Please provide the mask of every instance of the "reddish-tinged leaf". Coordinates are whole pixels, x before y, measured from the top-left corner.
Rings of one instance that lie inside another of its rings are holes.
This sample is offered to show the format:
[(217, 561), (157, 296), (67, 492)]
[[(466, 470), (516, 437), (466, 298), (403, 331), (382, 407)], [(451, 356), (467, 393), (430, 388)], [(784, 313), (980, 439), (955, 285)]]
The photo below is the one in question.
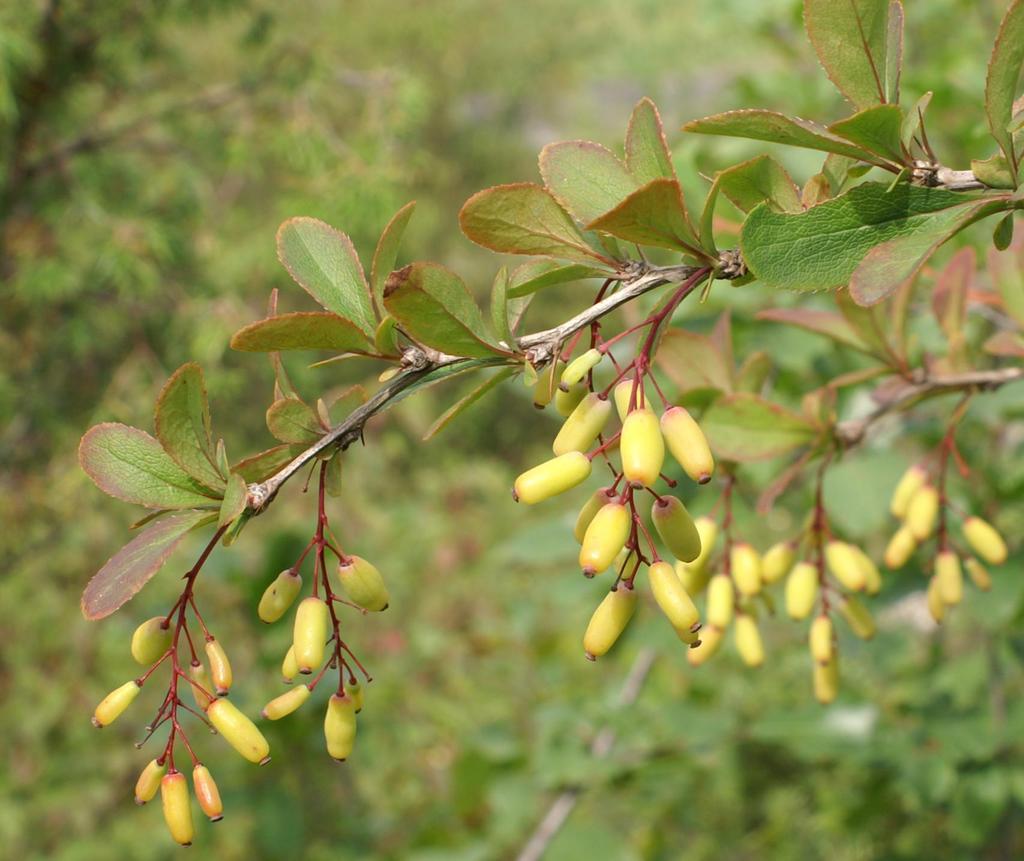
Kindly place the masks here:
[(819, 429), (805, 418), (753, 394), (737, 393), (720, 398), (712, 404), (702, 418), (701, 425), (716, 456), (721, 459), (742, 462), (762, 460), (776, 457), (813, 442), (819, 434)]
[(244, 477), (237, 473), (232, 473), (228, 480), (218, 519), (218, 526), (226, 526), (232, 522), (245, 511), (248, 499), (248, 488)]
[(197, 363), (189, 363), (180, 367), (168, 380), (157, 399), (155, 413), (155, 425), (156, 435), (167, 454), (186, 472), (206, 487), (219, 491), (223, 491), (225, 480), (216, 463), (216, 454), (211, 435), (211, 423), (206, 390), (202, 370)]
[(656, 361), (659, 367), (675, 385), (681, 396), (694, 391), (709, 390), (727, 393), (733, 391), (733, 368), (714, 341), (707, 336), (672, 327), (666, 331), (656, 355)]
[(375, 305), (380, 314), (384, 313), (383, 295), (386, 279), (395, 266), (400, 245), (406, 228), (417, 203), (413, 201), (403, 206), (391, 219), (383, 230), (375, 250), (371, 267), (371, 287)]
[(631, 194), (617, 206), (587, 225), (587, 229), (602, 231), (627, 241), (645, 245), (685, 251), (700, 257), (706, 256), (701, 249), (699, 240), (689, 223), (681, 188), (676, 180), (656, 179)]
[(984, 350), (992, 355), (1020, 358), (1024, 358), (1024, 339), (1019, 332), (1002, 331), (992, 336), (984, 343)]
[(677, 179), (658, 110), (652, 99), (644, 97), (635, 106), (628, 125), (625, 142), (625, 155), (627, 168), (633, 176), (639, 186), (660, 178)]
[(578, 263), (565, 264), (558, 261), (544, 258), (538, 258), (522, 264), (511, 271), (508, 297), (515, 298), (527, 296), (545, 287), (588, 279), (608, 277), (609, 271)]
[(274, 316), (249, 324), (235, 333), (231, 340), (232, 348), (240, 351), (259, 352), (272, 352), (294, 350), (335, 350), (340, 352), (367, 353), (372, 350), (370, 342), (362, 331), (351, 321), (330, 312), (297, 312)]
[(317, 441), (327, 430), (314, 409), (297, 398), (285, 398), (276, 401), (267, 409), (266, 420), (268, 428), (275, 438), (285, 443), (309, 445)]
[(232, 472), (241, 475), (246, 482), (256, 483), (264, 481), (288, 464), (304, 450), (305, 446), (282, 444), (244, 459), (238, 462), (232, 466)]
[(1020, 327), (1024, 328), (1024, 239), (1020, 239), (1004, 251), (990, 250), (987, 257), (989, 273), (1001, 298), (1002, 306), (1006, 313), (1012, 317)]
[(976, 255), (973, 248), (967, 247), (957, 252), (938, 275), (932, 294), (932, 306), (935, 317), (946, 336), (949, 346), (948, 358), (952, 367), (961, 367), (966, 357), (964, 352), (966, 345), (964, 334), (966, 315), (967, 296), (972, 288), (973, 276), (977, 264)]
[(839, 343), (869, 354), (874, 353), (844, 317), (839, 313), (802, 308), (769, 308), (755, 314), (757, 319), (793, 325), (808, 331), (825, 336)]
[(615, 207), (636, 189), (637, 183), (622, 163), (605, 147), (589, 141), (577, 140), (546, 145), (542, 150), (539, 159), (540, 172), (548, 190), (564, 208), (582, 223), (587, 223)]
[(1014, 103), (1024, 57), (1024, 0), (1013, 0), (1003, 19), (993, 49), (988, 68), (985, 96), (985, 108), (990, 130), (1009, 163), (1016, 169), (1019, 165), (1019, 160), (1014, 150), (1013, 138), (1009, 128), (1013, 119)]

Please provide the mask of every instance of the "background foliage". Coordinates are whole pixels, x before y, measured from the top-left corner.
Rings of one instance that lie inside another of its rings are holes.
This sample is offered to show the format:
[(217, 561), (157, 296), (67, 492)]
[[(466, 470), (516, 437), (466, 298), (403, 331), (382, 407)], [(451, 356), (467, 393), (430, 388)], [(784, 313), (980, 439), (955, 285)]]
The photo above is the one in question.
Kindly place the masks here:
[[(171, 369), (193, 357), (206, 367), (215, 421), (235, 453), (269, 445), (261, 416), (272, 380), (265, 361), (227, 350), (229, 334), (261, 313), (269, 289), (289, 281), (274, 258), (273, 230), (288, 215), (314, 215), (346, 229), (365, 256), (389, 215), (409, 198), (420, 200), (403, 256), (445, 260), (482, 288), (491, 281), (490, 261), (457, 232), (457, 206), (478, 187), (536, 176), (535, 150), (552, 139), (616, 140), (635, 99), (648, 94), (660, 104), (683, 183), (761, 151), (756, 143), (672, 134), (684, 120), (747, 104), (828, 121), (843, 113), (801, 32), (797, 0), (492, 3), (302, 3), (300, 12), (260, 0), (183, 0), (155, 5), (68, 2), (0, 4), (0, 559), (2, 736), (8, 768), (0, 769), (0, 842), (14, 858), (170, 857), (155, 804), (135, 813), (126, 805), (143, 755), (132, 749), (129, 721), (96, 735), (87, 719), (95, 699), (131, 670), (126, 642), (137, 621), (162, 609), (177, 590), (171, 566), (121, 614), (98, 626), (81, 620), (76, 599), (85, 579), (124, 541), (125, 511), (96, 492), (74, 463), (75, 440), (94, 420), (149, 425), (148, 406)], [(811, 699), (802, 626), (768, 624), (769, 667), (750, 673), (730, 655), (690, 672), (668, 627), (646, 613), (614, 655), (595, 666), (583, 661), (578, 638), (604, 587), (574, 573), (570, 499), (530, 511), (507, 501), (511, 476), (540, 458), (556, 426), (514, 385), (427, 446), (418, 439), (455, 393), (441, 389), (408, 401), (369, 428), (368, 448), (347, 456), (346, 491), (333, 516), (389, 577), (394, 606), (382, 617), (351, 622), (352, 640), (374, 661), (358, 753), (341, 769), (322, 755), (318, 710), (305, 710), (270, 730), (275, 764), (256, 771), (226, 755), (215, 764), (229, 814), (190, 851), (212, 857), (476, 859), (506, 857), (522, 843), (560, 785), (579, 782), (590, 789), (549, 853), (549, 858), (1014, 858), (1024, 854), (1019, 822), (1024, 802), (1022, 667), (1020, 555), (998, 570), (993, 593), (972, 596), (941, 631), (927, 622), (914, 569), (887, 579), (876, 643), (843, 642), (844, 694), (824, 711)], [(1005, 3), (909, 0), (907, 102), (933, 88), (929, 134), (953, 166), (988, 154), (980, 102), (989, 45)], [(267, 580), (301, 550), (310, 524), (310, 501), (292, 487), (230, 553), (217, 552), (201, 581), (205, 603), (244, 678), (237, 694), (251, 711), (274, 689), (287, 634), (258, 626), (253, 608)], [(685, 309), (678, 322), (704, 332), (728, 303), (739, 358), (768, 347), (776, 361), (773, 396), (791, 403), (818, 381), (859, 366), (858, 355), (798, 329), (752, 320), (755, 310), (791, 301), (765, 289), (717, 286), (708, 304)], [(834, 522), (878, 556), (887, 530), (886, 499), (902, 468), (939, 439), (943, 401), (904, 432), (892, 424), (830, 473), (827, 502)], [(974, 472), (954, 493), (1014, 537), (1024, 524), (1019, 393), (1012, 387), (977, 400), (960, 437)], [(809, 501), (798, 488), (765, 520), (749, 510), (770, 468), (748, 468), (739, 529), (762, 547), (796, 527)], [(622, 677), (645, 642), (664, 650), (637, 704), (621, 715), (611, 706)], [(356, 364), (310, 370), (293, 360), (288, 366), (307, 393), (363, 380)], [(575, 297), (555, 288), (530, 311), (538, 325), (564, 318)], [(586, 746), (608, 722), (621, 731), (611, 759), (593, 763)], [(777, 155), (801, 179), (817, 170), (817, 156), (782, 150)], [(919, 342), (940, 344), (936, 323), (914, 317)], [(694, 495), (696, 512), (706, 511), (713, 494)]]

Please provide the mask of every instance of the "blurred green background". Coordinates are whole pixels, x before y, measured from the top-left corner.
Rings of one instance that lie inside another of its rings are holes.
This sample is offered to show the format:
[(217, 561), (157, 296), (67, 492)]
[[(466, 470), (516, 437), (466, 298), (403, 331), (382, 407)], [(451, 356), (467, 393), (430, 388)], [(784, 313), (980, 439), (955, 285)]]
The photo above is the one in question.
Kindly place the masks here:
[[(469, 193), (493, 183), (536, 179), (536, 150), (551, 140), (586, 137), (616, 146), (635, 100), (649, 94), (660, 105), (678, 168), (694, 198), (703, 188), (700, 176), (761, 151), (755, 143), (682, 138), (682, 121), (732, 107), (761, 106), (831, 122), (844, 111), (805, 41), (796, 0), (558, 0), (501, 4), (476, 0), (359, 2), (0, 0), (0, 632), (0, 752), (0, 847), (5, 858), (142, 859), (175, 857), (157, 805), (134, 809), (131, 786), (148, 755), (132, 748), (150, 704), (99, 735), (88, 723), (94, 701), (134, 672), (127, 641), (138, 621), (166, 609), (198, 539), (117, 616), (97, 625), (82, 620), (77, 597), (88, 578), (126, 539), (135, 513), (99, 493), (76, 467), (75, 443), (90, 423), (112, 419), (150, 428), (152, 399), (175, 366), (195, 357), (207, 371), (216, 429), (236, 457), (272, 444), (262, 422), (273, 379), (266, 361), (227, 349), (230, 333), (261, 314), (270, 289), (281, 286), (283, 310), (311, 307), (274, 259), (274, 229), (288, 215), (317, 215), (349, 233), (366, 262), (389, 215), (410, 198), (420, 201), (400, 259), (431, 258), (457, 268), (482, 295), (496, 263), (459, 234), (455, 214)], [(843, 636), (843, 694), (826, 710), (812, 702), (804, 625), (767, 622), (768, 666), (747, 672), (730, 650), (694, 673), (667, 625), (645, 606), (618, 650), (595, 666), (582, 659), (579, 637), (606, 585), (577, 575), (570, 526), (583, 493), (529, 511), (508, 501), (512, 476), (544, 456), (557, 424), (512, 383), (429, 445), (418, 439), (464, 382), (410, 399), (368, 428), (367, 445), (346, 455), (346, 493), (330, 510), (348, 547), (378, 563), (392, 587), (392, 608), (380, 617), (351, 618), (348, 637), (373, 672), (355, 756), (339, 767), (323, 754), (319, 704), (268, 728), (275, 761), (255, 770), (214, 739), (198, 739), (228, 806), (221, 825), (203, 825), (190, 857), (472, 861), (513, 857), (564, 785), (585, 787), (579, 805), (548, 849), (547, 859), (1011, 859), (1024, 857), (1024, 719), (1019, 555), (997, 572), (994, 592), (972, 595), (940, 631), (924, 620), (919, 569), (892, 576), (875, 604), (881, 634), (867, 646)], [(313, 526), (311, 500), (291, 485), (230, 551), (218, 550), (201, 578), (200, 601), (236, 665), (236, 700), (251, 713), (278, 690), (278, 666), (289, 632), (258, 625), (253, 608), (267, 581), (298, 554)], [(935, 89), (929, 129), (936, 148), (955, 167), (989, 153), (979, 103), (989, 48), (1004, 0), (910, 0), (905, 103)], [(909, 435), (888, 427), (832, 471), (827, 498), (836, 526), (879, 556), (887, 534), (886, 498), (903, 467), (938, 440), (943, 402), (914, 420)], [(769, 348), (776, 362), (771, 396), (785, 402), (860, 361), (814, 336), (752, 321), (752, 312), (778, 300), (757, 288), (717, 287), (709, 303), (682, 311), (678, 321), (700, 331), (731, 306), (738, 357)], [(980, 398), (960, 437), (974, 473), (954, 491), (962, 506), (993, 516), (1015, 543), (1024, 525), (1019, 389)], [(809, 502), (798, 486), (764, 519), (750, 509), (771, 468), (743, 471), (739, 529), (761, 548), (795, 530)], [(307, 397), (357, 381), (372, 383), (380, 369), (353, 362), (310, 370), (300, 355), (287, 364)], [(565, 318), (587, 299), (571, 286), (546, 293), (531, 311), (531, 329)], [(659, 655), (635, 705), (619, 712), (614, 701), (631, 664), (647, 645)], [(587, 752), (596, 732), (610, 724), (620, 735), (611, 757), (598, 763)], [(801, 181), (817, 170), (815, 156), (779, 153)], [(708, 511), (716, 494), (685, 492), (695, 512)], [(935, 326), (919, 320), (922, 342), (938, 343)]]

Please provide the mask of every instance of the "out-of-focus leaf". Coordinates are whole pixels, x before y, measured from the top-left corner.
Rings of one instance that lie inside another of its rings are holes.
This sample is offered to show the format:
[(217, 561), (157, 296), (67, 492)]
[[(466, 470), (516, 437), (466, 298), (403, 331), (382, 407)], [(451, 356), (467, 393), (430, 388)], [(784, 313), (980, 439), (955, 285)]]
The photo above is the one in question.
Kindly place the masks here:
[(217, 505), (221, 496), (200, 484), (171, 460), (158, 441), (144, 431), (118, 423), (106, 423), (91, 427), (83, 437), (79, 447), (79, 460), (83, 469), (102, 491), (118, 499), (156, 509), (180, 509)]
[(645, 97), (637, 103), (630, 118), (625, 139), (625, 151), (626, 165), (638, 185), (644, 185), (658, 178), (676, 179), (669, 149), (664, 135), (663, 126), (657, 107), (651, 99)]
[(272, 435), (281, 442), (307, 445), (315, 442), (327, 431), (314, 409), (297, 398), (285, 398), (275, 401), (268, 409), (266, 415), (266, 423)]
[(884, 104), (867, 108), (850, 117), (829, 126), (829, 131), (893, 163), (902, 164), (904, 160), (901, 137), (903, 114), (898, 105)]
[(869, 354), (873, 354), (872, 349), (842, 315), (838, 313), (805, 308), (770, 308), (757, 312), (757, 319), (793, 325), (808, 331), (825, 336), (839, 343)]
[(113, 613), (136, 594), (160, 568), (189, 531), (217, 520), (217, 514), (203, 511), (181, 511), (162, 517), (148, 526), (116, 554), (91, 578), (84, 591), (81, 600), (82, 611), (87, 619), (98, 620)]
[(609, 271), (578, 263), (565, 264), (555, 260), (539, 258), (527, 262), (517, 267), (511, 273), (508, 294), (511, 298), (526, 296), (546, 287), (586, 279), (607, 277)]
[(1024, 329), (1024, 241), (1019, 241), (1004, 251), (990, 250), (987, 259), (989, 273), (1002, 300), (1003, 309)]
[(965, 351), (966, 345), (964, 328), (966, 319), (967, 296), (970, 292), (977, 263), (974, 248), (967, 247), (957, 252), (950, 260), (937, 278), (932, 294), (932, 306), (935, 317), (946, 336), (949, 346), (948, 358), (951, 367), (962, 370), (966, 359)]
[(304, 450), (304, 446), (298, 445), (282, 444), (244, 459), (233, 465), (232, 471), (242, 476), (245, 481), (254, 483), (264, 481), (289, 463)]
[(348, 236), (320, 220), (306, 217), (299, 217), (286, 220), (277, 231), (278, 258), (295, 280), (326, 309), (354, 323), (367, 338), (371, 337), (376, 325), (371, 296), (360, 261)]
[(237, 331), (230, 340), (232, 348), (240, 351), (259, 352), (272, 352), (292, 350), (314, 350), (327, 349), (342, 352), (367, 353), (372, 349), (371, 344), (364, 332), (349, 320), (329, 312), (297, 312), (270, 317), (250, 324)]
[(155, 411), (155, 433), (165, 451), (181, 468), (204, 486), (219, 491), (224, 489), (225, 476), (221, 475), (211, 434), (211, 421), (202, 369), (195, 363), (189, 363), (180, 367), (168, 380), (157, 399)]
[(765, 351), (758, 351), (748, 355), (737, 371), (735, 387), (737, 391), (744, 392), (757, 393), (761, 391), (773, 367), (771, 356)]
[(576, 219), (585, 224), (615, 207), (637, 188), (636, 181), (621, 162), (605, 147), (589, 141), (577, 140), (546, 145), (542, 150), (539, 159), (540, 171), (548, 190)]
[(386, 279), (395, 266), (400, 245), (406, 228), (415, 209), (416, 201), (411, 201), (398, 210), (385, 227), (378, 241), (372, 261), (370, 282), (373, 299), (379, 313), (383, 314), (384, 310), (383, 297)]
[(385, 290), (385, 306), (410, 336), (426, 346), (455, 356), (485, 357), (503, 353), (503, 349), (492, 343), (492, 337), (474, 300), (461, 278), (446, 267), (433, 263), (419, 262), (395, 271), (389, 276)]
[(1003, 19), (989, 60), (985, 94), (985, 108), (990, 130), (1010, 164), (1017, 165), (1018, 161), (1014, 148), (1012, 135), (1008, 129), (1013, 118), (1013, 108), (1017, 86), (1024, 58), (1024, 0), (1013, 0)]
[(681, 189), (677, 181), (668, 179), (656, 179), (631, 194), (617, 206), (587, 225), (588, 229), (604, 231), (624, 240), (640, 244), (685, 251), (703, 257), (699, 240), (689, 222)]
[(677, 328), (671, 328), (666, 331), (656, 355), (655, 360), (659, 367), (675, 385), (681, 395), (700, 390), (709, 390), (728, 393), (733, 392), (733, 368), (716, 344), (708, 336)]
[(717, 458), (741, 462), (762, 460), (779, 456), (813, 442), (821, 431), (806, 419), (754, 394), (736, 393), (719, 399), (712, 404), (701, 419), (701, 426)]
[(992, 336), (984, 343), (984, 350), (991, 355), (1024, 358), (1024, 338), (1017, 332), (1003, 331)]
[(457, 402), (447, 409), (431, 426), (423, 436), (423, 440), (427, 441), (435, 437), (460, 415), (491, 391), (516, 373), (518, 369), (512, 368), (503, 368), (460, 398)]
[(243, 476), (237, 473), (232, 473), (228, 479), (218, 518), (218, 526), (226, 526), (235, 520), (246, 508), (248, 492), (247, 483)]
[(460, 225), (465, 235), (474, 242), (493, 251), (516, 254), (543, 255), (594, 265), (595, 260), (613, 266), (614, 261), (591, 248), (570, 217), (546, 189), (532, 183), (518, 183), (489, 188), (474, 195), (465, 203), (459, 215)]

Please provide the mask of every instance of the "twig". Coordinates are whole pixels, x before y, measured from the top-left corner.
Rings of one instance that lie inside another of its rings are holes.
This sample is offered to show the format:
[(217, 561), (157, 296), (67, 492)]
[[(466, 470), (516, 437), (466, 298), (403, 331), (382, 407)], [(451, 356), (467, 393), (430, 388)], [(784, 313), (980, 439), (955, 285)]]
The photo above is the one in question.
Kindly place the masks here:
[[(515, 861), (540, 861), (550, 844), (570, 815), (584, 790), (583, 786), (572, 786), (564, 789), (556, 798), (517, 857)], [(648, 648), (639, 652), (620, 690), (617, 700), (617, 708), (625, 708), (636, 701), (657, 657), (656, 651)], [(591, 746), (591, 754), (598, 759), (604, 758), (610, 753), (615, 741), (615, 731), (610, 727), (604, 727), (596, 736)]]

